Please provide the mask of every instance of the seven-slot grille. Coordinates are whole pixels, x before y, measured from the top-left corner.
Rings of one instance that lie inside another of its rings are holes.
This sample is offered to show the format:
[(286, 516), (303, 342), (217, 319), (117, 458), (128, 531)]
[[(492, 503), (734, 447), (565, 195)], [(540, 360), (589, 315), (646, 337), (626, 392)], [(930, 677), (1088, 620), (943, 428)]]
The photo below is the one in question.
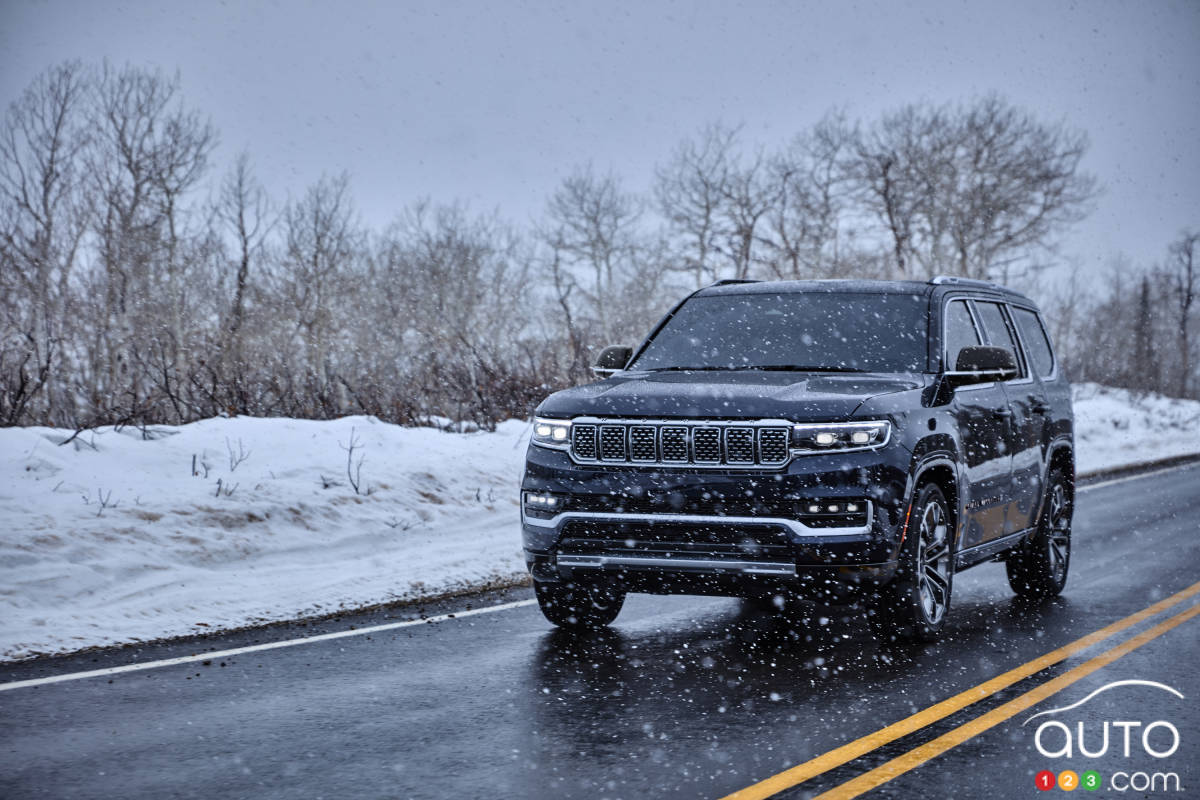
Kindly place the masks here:
[(790, 431), (786, 424), (715, 422), (678, 423), (642, 421), (613, 421), (577, 422), (572, 424), (571, 455), (577, 462), (590, 463), (688, 465), (706, 467), (780, 467), (788, 461)]

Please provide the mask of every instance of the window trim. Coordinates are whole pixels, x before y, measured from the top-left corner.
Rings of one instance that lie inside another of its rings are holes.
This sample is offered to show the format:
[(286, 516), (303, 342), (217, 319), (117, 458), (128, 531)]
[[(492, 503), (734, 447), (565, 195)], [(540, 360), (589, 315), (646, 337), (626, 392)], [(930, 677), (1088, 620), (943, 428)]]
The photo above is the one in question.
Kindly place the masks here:
[(1032, 368), (1032, 360), (1028, 356), (1028, 345), (1016, 319), (1015, 310), (1027, 311), (1032, 314), (1045, 340), (1051, 356), (1051, 369), (1047, 375), (1037, 374), (1037, 378), (1043, 382), (1050, 382), (1056, 380), (1059, 375), (1059, 360), (1051, 338), (1039, 311), (1031, 307), (1010, 302), (1010, 315), (1017, 332), (1022, 347), (1026, 352), (1027, 362), (1031, 365), (1030, 372), (1032, 376), (1037, 371)]
[(963, 295), (956, 295), (948, 298), (943, 307), (941, 331), (940, 356), (940, 361), (943, 371), (953, 370), (955, 365), (949, 361), (948, 340), (948, 320), (950, 312), (950, 308), (953, 303), (960, 302), (966, 307), (968, 316), (972, 322), (979, 344), (984, 344), (984, 332), (971, 305), (971, 297)]
[[(988, 303), (999, 306), (1001, 317), (1015, 346), (1014, 356), (1016, 357), (1021, 374), (1009, 380), (1001, 382), (1005, 385), (1020, 385), (1034, 381), (1033, 373), (1024, 350), (1024, 343), (1019, 334), (1015, 321), (1008, 309), (1009, 303), (1005, 300), (985, 298), (972, 298), (972, 305), (979, 303)], [(991, 335), (982, 321), (982, 315), (976, 310), (977, 318), (980, 323), (980, 327), (987, 337), (989, 345), (998, 346), (1003, 346), (1003, 343), (993, 343)]]

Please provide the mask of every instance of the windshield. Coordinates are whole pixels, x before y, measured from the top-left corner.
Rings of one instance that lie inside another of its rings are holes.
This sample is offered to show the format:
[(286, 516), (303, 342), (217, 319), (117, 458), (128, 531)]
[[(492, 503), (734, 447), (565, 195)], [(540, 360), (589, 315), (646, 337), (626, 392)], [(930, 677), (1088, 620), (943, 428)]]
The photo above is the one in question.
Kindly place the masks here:
[(675, 370), (784, 369), (830, 371), (922, 372), (926, 363), (928, 302), (923, 296), (906, 294), (805, 292), (799, 293), (698, 296), (687, 301), (662, 328), (631, 367), (640, 370)]

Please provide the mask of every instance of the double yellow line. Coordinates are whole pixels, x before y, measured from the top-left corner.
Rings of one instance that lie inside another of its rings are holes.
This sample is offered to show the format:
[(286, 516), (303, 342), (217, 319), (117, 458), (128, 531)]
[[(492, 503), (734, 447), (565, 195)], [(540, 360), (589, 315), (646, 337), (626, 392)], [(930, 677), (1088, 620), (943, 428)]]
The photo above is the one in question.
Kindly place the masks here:
[[(1199, 582), (1140, 611), (870, 734), (727, 796), (724, 800), (760, 800), (795, 786), (926, 727), (1158, 614), (1200, 594)], [(848, 800), (890, 781), (954, 747), (1008, 719), (1183, 623), (1200, 613), (1200, 605), (1194, 605), (1053, 679), (956, 728), (818, 796), (817, 800)]]

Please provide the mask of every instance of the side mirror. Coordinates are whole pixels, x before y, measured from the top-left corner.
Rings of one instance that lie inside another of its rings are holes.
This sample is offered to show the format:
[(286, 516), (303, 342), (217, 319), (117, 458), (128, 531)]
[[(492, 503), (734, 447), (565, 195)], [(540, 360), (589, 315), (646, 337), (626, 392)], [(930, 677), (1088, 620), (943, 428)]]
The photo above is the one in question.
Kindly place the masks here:
[(945, 372), (944, 377), (954, 386), (959, 386), (1007, 380), (1017, 377), (1018, 369), (1014, 353), (1009, 348), (992, 346), (968, 346), (960, 350), (954, 370)]
[(629, 346), (621, 346), (610, 346), (601, 351), (592, 368), (593, 373), (600, 378), (606, 378), (625, 368), (633, 354), (633, 348)]

